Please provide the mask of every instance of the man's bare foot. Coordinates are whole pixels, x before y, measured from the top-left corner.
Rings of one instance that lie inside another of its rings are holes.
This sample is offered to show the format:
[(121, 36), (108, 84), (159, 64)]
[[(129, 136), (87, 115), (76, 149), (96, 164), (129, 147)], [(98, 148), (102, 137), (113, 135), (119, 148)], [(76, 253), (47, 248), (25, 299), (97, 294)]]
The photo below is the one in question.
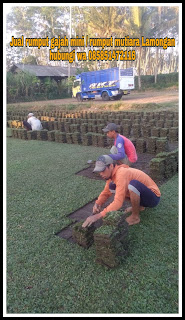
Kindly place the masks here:
[[(127, 213), (132, 212), (132, 207), (129, 207), (125, 209), (124, 213)], [(144, 211), (145, 209), (145, 207), (140, 206), (139, 211)]]
[(139, 217), (135, 217), (132, 215), (129, 216), (129, 217), (125, 219), (129, 225), (139, 224), (138, 223), (140, 222), (140, 218)]
[(146, 208), (142, 206), (141, 205), (139, 210), (142, 211), (146, 210), (144, 209)]
[(125, 213), (133, 212), (132, 211), (132, 207), (127, 207), (124, 212)]

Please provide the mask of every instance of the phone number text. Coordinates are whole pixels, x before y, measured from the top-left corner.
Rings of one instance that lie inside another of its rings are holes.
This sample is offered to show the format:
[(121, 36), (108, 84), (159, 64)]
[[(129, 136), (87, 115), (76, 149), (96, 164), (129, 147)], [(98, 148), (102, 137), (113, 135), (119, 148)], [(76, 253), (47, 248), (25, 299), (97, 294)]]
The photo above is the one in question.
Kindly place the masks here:
[(135, 60), (136, 56), (135, 50), (126, 51), (120, 50), (89, 50), (88, 55), (88, 59), (93, 61), (98, 60), (96, 61), (102, 60), (100, 61), (106, 60), (104, 61), (110, 60), (108, 61), (117, 60), (123, 61), (126, 60)]

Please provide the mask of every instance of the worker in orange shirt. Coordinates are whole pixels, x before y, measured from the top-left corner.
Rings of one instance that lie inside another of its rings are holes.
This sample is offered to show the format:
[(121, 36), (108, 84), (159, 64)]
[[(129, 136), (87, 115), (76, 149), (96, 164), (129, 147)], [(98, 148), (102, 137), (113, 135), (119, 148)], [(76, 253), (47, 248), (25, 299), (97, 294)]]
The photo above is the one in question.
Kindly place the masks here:
[[(95, 167), (93, 172), (98, 172), (102, 178), (106, 180), (106, 184), (104, 189), (99, 196), (94, 205), (93, 210), (93, 215), (87, 218), (81, 226), (85, 228), (95, 222), (99, 219), (105, 217), (107, 212), (119, 210), (122, 206), (125, 199), (130, 200), (132, 206), (125, 210), (126, 213), (131, 212), (131, 215), (126, 218), (127, 223), (130, 225), (138, 224), (140, 221), (140, 211), (142, 211), (147, 207), (151, 208), (157, 206), (160, 200), (161, 193), (158, 187), (154, 181), (146, 174), (142, 171), (134, 168), (132, 168), (125, 164), (119, 165), (113, 163), (113, 159), (108, 155), (102, 155), (97, 159)], [(112, 192), (115, 192), (114, 201), (101, 211), (101, 207), (112, 194)], [(115, 189), (116, 190), (111, 190), (111, 185)]]

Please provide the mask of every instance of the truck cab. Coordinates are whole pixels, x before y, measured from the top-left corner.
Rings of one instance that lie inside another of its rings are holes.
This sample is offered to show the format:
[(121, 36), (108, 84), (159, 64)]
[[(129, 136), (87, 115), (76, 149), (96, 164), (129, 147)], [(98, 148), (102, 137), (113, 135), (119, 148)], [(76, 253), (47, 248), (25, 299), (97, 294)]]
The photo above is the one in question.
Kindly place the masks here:
[(76, 98), (77, 93), (81, 91), (81, 79), (79, 78), (77, 79), (75, 79), (73, 83), (72, 92), (72, 97)]

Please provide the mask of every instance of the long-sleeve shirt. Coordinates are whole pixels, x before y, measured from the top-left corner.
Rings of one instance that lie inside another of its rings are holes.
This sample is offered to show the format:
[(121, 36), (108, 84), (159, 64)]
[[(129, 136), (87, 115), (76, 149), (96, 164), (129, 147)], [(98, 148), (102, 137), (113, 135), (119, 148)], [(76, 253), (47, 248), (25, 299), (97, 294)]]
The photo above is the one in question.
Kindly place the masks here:
[(116, 185), (116, 190), (113, 202), (108, 205), (101, 213), (102, 217), (104, 217), (105, 216), (107, 212), (120, 210), (119, 209), (121, 208), (126, 197), (129, 198), (129, 193), (128, 186), (130, 182), (130, 181), (134, 179), (139, 181), (144, 184), (159, 197), (160, 197), (161, 194), (159, 189), (155, 182), (146, 174), (142, 171), (134, 168), (132, 168), (124, 164), (122, 165), (116, 165), (113, 170), (111, 178), (107, 181), (104, 189), (101, 193), (96, 201), (97, 204), (102, 205), (106, 202), (106, 201), (112, 194), (110, 190), (109, 189), (109, 185), (112, 180)]
[(42, 130), (43, 128), (41, 123), (40, 120), (33, 116), (32, 116), (28, 118), (27, 122), (31, 125), (33, 131), (34, 130)]
[(129, 161), (133, 163), (137, 161), (137, 155), (135, 147), (133, 143), (129, 139), (122, 135), (118, 134), (114, 142), (115, 147), (116, 146), (118, 153), (116, 154), (109, 154), (110, 157), (114, 160), (120, 160), (125, 158), (125, 155), (127, 155)]

